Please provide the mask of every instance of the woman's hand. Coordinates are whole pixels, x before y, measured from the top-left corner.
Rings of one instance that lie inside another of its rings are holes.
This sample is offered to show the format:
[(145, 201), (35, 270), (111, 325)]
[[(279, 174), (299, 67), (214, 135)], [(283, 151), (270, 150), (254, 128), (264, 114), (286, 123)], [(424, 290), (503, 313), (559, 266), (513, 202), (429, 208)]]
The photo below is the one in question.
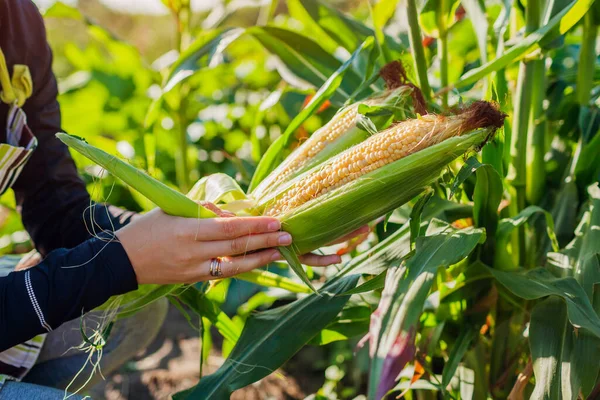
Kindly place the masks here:
[[(192, 283), (211, 279), (210, 270), (211, 259), (221, 257), (222, 261), (222, 277), (228, 277), (264, 266), (282, 258), (276, 247), (290, 245), (293, 239), (288, 233), (279, 231), (281, 225), (278, 219), (270, 217), (236, 217), (210, 203), (202, 203), (222, 218), (198, 219), (168, 216), (158, 208), (144, 215), (136, 215), (128, 225), (117, 231), (116, 235), (127, 253), (136, 274), (139, 284), (149, 284)], [(310, 253), (300, 256), (301, 262), (313, 266), (325, 266), (342, 262), (339, 255), (319, 255)], [(369, 230), (366, 226), (339, 239), (333, 243), (343, 242)]]
[(222, 257), (222, 277), (228, 277), (266, 265), (282, 257), (274, 247), (291, 245), (292, 239), (288, 233), (280, 232), (280, 223), (276, 218), (266, 217), (235, 217), (202, 219), (184, 218), (170, 216), (158, 209), (135, 218), (131, 223), (116, 232), (117, 236), (127, 253), (135, 271), (139, 284), (149, 284), (192, 283), (211, 279), (210, 264), (212, 258)]

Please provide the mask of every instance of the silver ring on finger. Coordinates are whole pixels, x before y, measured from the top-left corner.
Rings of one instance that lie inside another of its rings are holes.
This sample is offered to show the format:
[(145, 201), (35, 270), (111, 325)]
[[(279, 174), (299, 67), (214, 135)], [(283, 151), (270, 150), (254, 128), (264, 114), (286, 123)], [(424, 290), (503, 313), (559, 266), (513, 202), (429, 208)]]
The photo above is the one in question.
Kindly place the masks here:
[(215, 258), (211, 258), (210, 261), (209, 271), (210, 275), (214, 277), (218, 277), (222, 276), (222, 260), (219, 256)]

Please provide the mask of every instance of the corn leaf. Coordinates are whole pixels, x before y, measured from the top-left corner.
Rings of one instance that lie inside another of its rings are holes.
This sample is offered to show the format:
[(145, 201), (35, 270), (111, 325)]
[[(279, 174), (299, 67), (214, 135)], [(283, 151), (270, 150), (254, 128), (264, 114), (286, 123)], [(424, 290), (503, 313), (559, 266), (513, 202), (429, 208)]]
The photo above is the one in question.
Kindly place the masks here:
[(252, 271), (239, 274), (234, 278), (238, 279), (266, 287), (271, 287), (283, 289), (295, 293), (312, 293), (312, 291), (306, 286), (290, 279), (265, 270), (254, 270)]
[[(299, 34), (293, 31), (276, 27), (252, 27), (246, 31), (260, 42), (267, 50), (279, 58), (280, 62), (277, 66), (281, 76), (293, 86), (298, 86), (303, 89), (321, 87), (335, 71), (339, 69), (343, 63), (321, 47), (319, 43), (304, 35)], [(341, 105), (362, 82), (362, 77), (350, 68), (344, 80), (334, 91), (332, 101)]]
[(551, 241), (552, 245), (554, 251), (558, 251), (558, 243), (554, 229), (554, 222), (551, 214), (545, 210), (537, 206), (529, 206), (521, 211), (519, 214), (513, 217), (502, 219), (499, 224), (497, 232), (498, 244), (501, 246), (507, 243), (512, 232), (516, 228), (523, 225), (535, 215), (541, 213), (545, 217), (547, 228), (547, 234)]
[(481, 63), (484, 64), (487, 62), (487, 45), (488, 41), (487, 37), (488, 33), (488, 21), (484, 3), (477, 0), (462, 0), (461, 3), (470, 17), (470, 20), (476, 33), (480, 54)]
[(517, 296), (527, 300), (532, 300), (548, 296), (557, 296), (562, 298), (566, 302), (569, 319), (574, 326), (587, 329), (597, 337), (600, 337), (600, 319), (594, 310), (585, 292), (575, 279), (570, 277), (564, 278), (556, 278), (547, 270), (542, 268), (538, 268), (527, 271), (511, 272), (502, 271), (490, 268), (489, 270), (495, 279), (501, 284)]
[(242, 28), (230, 28), (223, 30), (205, 31), (201, 35), (185, 52), (181, 54), (177, 61), (172, 65), (163, 88), (163, 94), (169, 92), (179, 83), (192, 76), (203, 68), (214, 66), (225, 49), (246, 31)]
[(312, 284), (310, 280), (299, 259), (298, 255), (287, 247), (279, 247), (278, 250), (288, 263), (290, 267), (296, 274), (312, 291), (316, 293), (316, 290)]
[(473, 208), (473, 217), (475, 226), (486, 229), (486, 241), (483, 245), (479, 254), (482, 260), (489, 265), (493, 264), (496, 247), (496, 234), (499, 218), (498, 209), (503, 195), (504, 189), (502, 179), (494, 167), (489, 164), (482, 164), (476, 171), (476, 181), (473, 196), (474, 207)]
[(178, 294), (177, 293), (177, 298), (193, 310), (197, 314), (203, 318), (205, 318), (213, 324), (225, 339), (234, 343), (239, 339), (241, 332), (237, 325), (213, 302), (207, 299), (206, 295), (191, 285), (185, 290)]
[(340, 315), (308, 343), (314, 345), (325, 345), (337, 341), (363, 336), (368, 332), (370, 318), (372, 311), (371, 306), (355, 306), (347, 305)]
[(529, 341), (535, 377), (535, 387), (531, 398), (558, 399), (577, 399), (576, 394), (572, 392), (570, 383), (569, 374), (564, 374), (565, 363), (568, 369), (568, 348), (571, 343), (571, 330), (568, 323), (566, 305), (559, 298), (551, 297), (533, 307), (529, 332)]
[(582, 106), (580, 112), (579, 125), (583, 139), (585, 144), (582, 148), (581, 153), (577, 161), (575, 170), (576, 180), (580, 185), (585, 186), (594, 182), (600, 174), (600, 163), (598, 163), (597, 156), (600, 152), (600, 133), (598, 125), (600, 122), (600, 111), (595, 108), (591, 108)]
[(383, 41), (383, 34), (384, 28), (390, 19), (394, 16), (399, 0), (380, 0), (375, 3), (372, 9), (372, 14), (373, 24), (377, 33), (382, 36), (380, 39), (378, 36), (378, 40)]
[(459, 81), (452, 86), (458, 88), (467, 86), (476, 82), (490, 73), (497, 71), (516, 61), (522, 56), (539, 46), (540, 42), (544, 41), (548, 41), (556, 37), (556, 33), (555, 28), (559, 28), (558, 34), (563, 35), (577, 23), (581, 20), (594, 2), (594, 0), (576, 0), (571, 3), (560, 12), (550, 19), (548, 23), (519, 41), (501, 56), (487, 63), (464, 74)]
[(303, 23), (303, 33), (313, 35), (311, 36), (319, 38), (319, 43), (325, 50), (331, 54), (334, 54), (339, 45), (335, 40), (331, 38), (328, 34), (310, 15), (299, 0), (287, 0), (288, 11), (291, 17)]
[[(600, 190), (597, 185), (589, 187), (590, 200), (588, 207), (581, 220), (580, 228), (578, 229), (576, 238), (564, 253), (575, 259), (574, 265), (573, 276), (580, 284), (594, 308), (596, 315), (600, 315), (600, 290), (597, 285), (600, 281)], [(587, 331), (583, 329), (573, 338), (573, 347), (571, 351), (571, 374), (577, 379), (572, 379), (574, 392), (581, 390), (587, 398), (595, 387), (600, 370), (600, 365), (594, 361), (600, 359), (600, 339), (592, 335)]]
[(215, 60), (220, 61), (220, 57), (223, 51), (234, 41), (244, 33), (244, 29), (238, 28), (230, 28), (222, 30), (218, 29), (205, 31), (194, 41), (186, 51), (182, 53), (172, 66), (171, 66), (159, 97), (155, 98), (148, 109), (144, 122), (145, 127), (150, 127), (157, 119), (162, 108), (165, 94), (169, 92), (180, 83), (193, 76), (204, 68), (215, 64)]
[(360, 274), (379, 275), (386, 272), (389, 267), (394, 266), (398, 266), (402, 261), (410, 252), (410, 229), (407, 223), (393, 234), (375, 246), (349, 261), (336, 275), (336, 279), (351, 274)]
[[(596, 361), (600, 356), (600, 339), (588, 330), (583, 328), (574, 328), (568, 320), (569, 312), (568, 304), (555, 297), (551, 297), (535, 306), (530, 325), (530, 343), (536, 380), (534, 396), (559, 399), (564, 398), (576, 399), (581, 392), (586, 399), (595, 387), (600, 368)], [(557, 274), (572, 275), (579, 282), (579, 286), (591, 303), (597, 316), (600, 310), (600, 305), (595, 297), (595, 286), (600, 280), (600, 251), (598, 227), (600, 223), (600, 200), (597, 187), (591, 187), (590, 192), (591, 200), (577, 230), (575, 239), (560, 253), (549, 254), (548, 266), (556, 267)]]
[(160, 285), (149, 284), (145, 285), (139, 285), (137, 290), (121, 295), (112, 297), (97, 309), (100, 310), (106, 310), (115, 306), (116, 304), (118, 307), (117, 318), (125, 318), (134, 314), (147, 305), (161, 298), (175, 293), (182, 288), (182, 285), (173, 284), (167, 285)]
[(228, 399), (232, 392), (260, 380), (277, 369), (328, 324), (342, 309), (350, 296), (337, 296), (355, 286), (358, 279), (358, 275), (350, 275), (324, 287), (319, 294), (311, 294), (288, 305), (270, 310), (252, 314), (248, 319), (240, 337), (224, 364), (214, 373), (208, 376), (202, 377), (198, 385), (186, 391), (173, 395), (174, 400), (195, 399)]
[[(393, 266), (399, 266), (402, 261), (414, 254), (410, 248), (410, 224), (404, 224), (401, 228), (397, 230), (390, 236), (373, 247), (354, 258), (345, 265), (336, 275), (334, 279), (344, 276), (350, 273), (361, 274), (376, 275), (379, 277), (375, 282), (371, 283), (374, 289), (383, 288), (383, 283), (387, 269)], [(421, 218), (424, 221), (434, 218), (441, 219), (449, 223), (457, 219), (463, 218), (467, 215), (470, 215), (470, 207), (465, 209), (461, 206), (457, 209), (457, 204), (452, 202), (444, 201), (434, 196), (427, 204)], [(368, 281), (345, 294), (364, 292), (362, 289), (367, 289), (370, 281)], [(422, 223), (428, 226), (428, 221)]]
[(409, 222), (411, 234), (411, 250), (414, 249), (414, 245), (416, 240), (421, 234), (421, 222), (423, 210), (425, 206), (434, 193), (433, 189), (428, 188), (423, 194), (417, 201), (411, 211)]
[(458, 337), (451, 348), (449, 356), (443, 370), (441, 387), (445, 388), (449, 385), (457, 370), (461, 361), (467, 352), (472, 343), (477, 337), (479, 330), (477, 326), (468, 324), (462, 328)]
[(386, 274), (387, 271), (384, 271), (379, 274), (368, 280), (362, 284), (353, 289), (349, 291), (344, 293), (344, 295), (349, 295), (363, 293), (383, 288), (385, 284)]
[(415, 254), (400, 267), (389, 269), (386, 283), (379, 306), (372, 319), (369, 335), (371, 360), (369, 387), (369, 399), (379, 399), (393, 387), (397, 376), (414, 355), (415, 348), (414, 342), (417, 326), (425, 301), (433, 283), (433, 279), (438, 268), (447, 267), (460, 261), (469, 255), (478, 243), (485, 239), (484, 230), (473, 228), (458, 230), (438, 220), (432, 220), (426, 236), (418, 238)]
[[(336, 42), (350, 52), (355, 50), (358, 45), (368, 37), (375, 35), (375, 31), (357, 20), (347, 16), (337, 9), (317, 0), (288, 0), (288, 6), (290, 6), (290, 14), (295, 18), (302, 22), (308, 27), (313, 27), (313, 21)], [(389, 49), (399, 53), (405, 51), (405, 47), (389, 35), (385, 35), (385, 42), (382, 44)], [(302, 7), (303, 11), (298, 9)]]

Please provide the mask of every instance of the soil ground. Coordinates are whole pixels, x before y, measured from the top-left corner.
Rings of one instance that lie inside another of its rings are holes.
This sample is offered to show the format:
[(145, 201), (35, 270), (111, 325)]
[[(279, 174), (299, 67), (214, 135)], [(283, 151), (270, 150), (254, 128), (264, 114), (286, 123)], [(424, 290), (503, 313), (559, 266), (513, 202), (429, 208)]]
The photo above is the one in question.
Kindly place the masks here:
[[(94, 400), (157, 400), (170, 399), (170, 395), (193, 386), (199, 381), (199, 347), (198, 332), (192, 328), (178, 310), (171, 306), (166, 321), (152, 344), (142, 353), (115, 373), (106, 377), (105, 381), (95, 386), (89, 393)], [(232, 395), (233, 400), (264, 400), (302, 399), (317, 390), (322, 382), (318, 376), (297, 373), (293, 376), (282, 370), (278, 370), (255, 384), (239, 390)], [(215, 351), (209, 357), (203, 371), (204, 375), (214, 372), (225, 360)]]

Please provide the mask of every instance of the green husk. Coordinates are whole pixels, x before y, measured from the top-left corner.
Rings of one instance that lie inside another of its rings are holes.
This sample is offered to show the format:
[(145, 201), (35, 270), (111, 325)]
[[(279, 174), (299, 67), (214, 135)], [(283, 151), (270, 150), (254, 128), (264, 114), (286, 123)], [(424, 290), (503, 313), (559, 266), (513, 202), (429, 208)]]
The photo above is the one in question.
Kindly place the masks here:
[[(451, 138), (387, 165), (303, 205), (288, 213), (280, 216), (283, 230), (289, 232), (295, 240), (290, 247), (280, 249), (294, 270), (306, 285), (314, 290), (299, 261), (297, 256), (317, 249), (404, 204), (417, 195), (436, 179), (448, 164), (471, 149), (482, 145), (490, 135), (490, 130), (482, 129), (459, 137)], [(57, 134), (57, 138), (108, 170), (147, 197), (166, 212), (172, 215), (194, 218), (198, 217), (207, 218), (214, 217), (214, 214), (187, 197), (122, 161), (80, 140), (65, 134)], [(300, 180), (313, 169), (295, 178)]]
[(128, 185), (136, 190), (155, 204), (166, 213), (175, 216), (191, 218), (212, 218), (216, 216), (213, 212), (203, 207), (183, 194), (169, 187), (140, 170), (76, 137), (63, 133), (57, 133), (56, 137), (68, 146), (74, 149), (99, 165), (115, 176), (121, 179)]
[[(407, 115), (414, 116), (409, 103), (413, 88), (406, 86), (401, 86), (374, 98), (363, 100), (347, 107), (351, 107), (371, 102), (367, 108), (379, 111), (374, 115), (369, 115), (370, 124), (364, 115), (364, 125), (368, 124), (372, 129), (368, 130), (358, 124), (348, 130), (334, 141), (328, 145), (300, 168), (292, 173), (282, 181), (275, 184), (277, 178), (288, 165), (295, 153), (301, 150), (303, 146), (299, 147), (258, 185), (251, 193), (255, 199), (259, 199), (270, 195), (287, 183), (305, 172), (323, 163), (332, 157), (363, 141), (373, 134), (388, 127), (393, 120), (397, 121), (405, 119)], [(361, 117), (359, 109), (359, 119)], [(340, 110), (338, 114), (344, 111)]]
[(482, 129), (459, 137), (451, 138), (389, 164), (339, 188), (308, 202), (289, 213), (281, 216), (282, 229), (290, 233), (294, 239), (292, 247), (297, 254), (303, 254), (323, 246), (332, 240), (347, 234), (409, 201), (434, 181), (448, 164), (471, 149), (482, 145), (490, 135), (490, 130)]

